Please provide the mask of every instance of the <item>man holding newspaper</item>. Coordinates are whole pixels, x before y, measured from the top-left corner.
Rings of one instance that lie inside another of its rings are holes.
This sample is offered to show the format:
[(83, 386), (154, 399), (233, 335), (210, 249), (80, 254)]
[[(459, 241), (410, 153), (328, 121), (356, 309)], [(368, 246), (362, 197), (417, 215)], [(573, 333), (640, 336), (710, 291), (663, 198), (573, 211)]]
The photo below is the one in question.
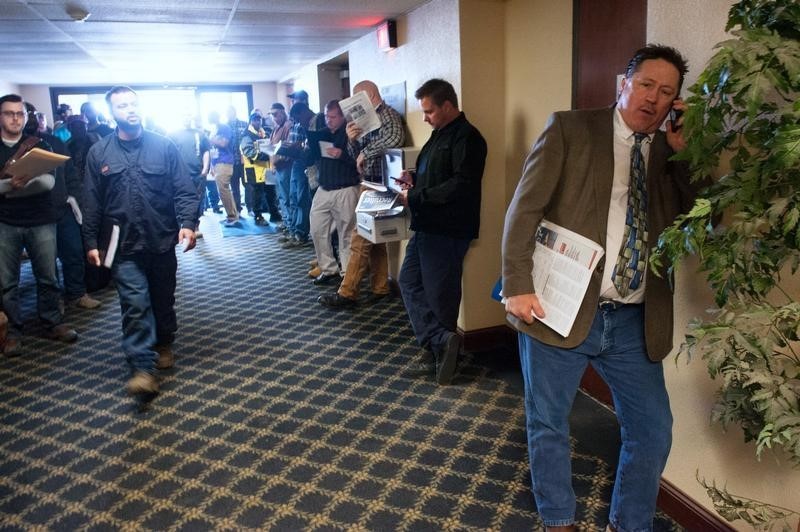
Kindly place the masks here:
[[(686, 163), (669, 161), (671, 156), (685, 147), (680, 118), (668, 120), (665, 132), (658, 130), (671, 110), (682, 111), (686, 106), (678, 97), (688, 65), (677, 50), (652, 44), (638, 51), (628, 64), (617, 105), (606, 109), (559, 112), (553, 114), (525, 162), (523, 174), (506, 217), (503, 244), (503, 288), (509, 320), (518, 331), (524, 387), (532, 487), (538, 509), (548, 530), (574, 530), (576, 504), (571, 479), (568, 415), (586, 365), (590, 362), (611, 388), (623, 439), (609, 517), (611, 530), (645, 530), (651, 528), (660, 478), (670, 449), (672, 419), (661, 363), (672, 347), (672, 293), (667, 279), (646, 274), (647, 252), (663, 229), (680, 213), (690, 209), (694, 196)], [(574, 267), (585, 272), (586, 284), (576, 293), (577, 307), (568, 329), (559, 331), (543, 322), (565, 310), (552, 304), (545, 293), (534, 289), (534, 278), (542, 268), (533, 243), (550, 248), (543, 256), (548, 260), (570, 248), (560, 243), (561, 237), (581, 248)], [(595, 242), (598, 255), (593, 261), (590, 251)]]

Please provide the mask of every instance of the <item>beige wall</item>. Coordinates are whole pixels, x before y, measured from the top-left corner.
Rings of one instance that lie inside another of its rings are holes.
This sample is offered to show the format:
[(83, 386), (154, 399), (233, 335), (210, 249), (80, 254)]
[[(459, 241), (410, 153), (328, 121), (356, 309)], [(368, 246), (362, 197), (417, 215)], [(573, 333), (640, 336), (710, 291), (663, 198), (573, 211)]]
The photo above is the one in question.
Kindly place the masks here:
[(504, 149), (506, 145), (505, 104), (504, 98), (506, 83), (505, 40), (496, 36), (506, 35), (504, 7), (495, 0), (462, 0), (460, 4), (461, 74), (461, 90), (460, 105), (466, 116), (481, 132), (487, 143), (488, 151), (482, 184), (480, 236), (473, 244), (465, 259), (460, 325), (465, 330), (474, 330), (494, 326), (504, 322), (504, 312), (501, 306), (489, 297), (500, 271), (500, 246), (505, 208), (505, 164)]
[(520, 177), (522, 165), (527, 154), (544, 127), (551, 112), (570, 109), (572, 88), (572, 3), (543, 0), (512, 0), (507, 3), (506, 18), (507, 31), (506, 36), (507, 70), (506, 87), (506, 117), (507, 139), (504, 152), (507, 172), (506, 190), (509, 203)]
[(272, 103), (279, 101), (277, 94), (277, 84), (273, 82), (252, 83), (254, 108), (259, 108), (262, 112), (267, 113)]
[[(707, 508), (713, 507), (703, 489), (695, 479), (696, 473), (729, 489), (732, 493), (795, 509), (800, 509), (800, 474), (791, 468), (786, 456), (767, 452), (762, 462), (756, 461), (753, 444), (744, 444), (740, 429), (731, 426), (726, 434), (718, 424), (710, 425), (710, 412), (718, 385), (709, 378), (704, 362), (698, 358), (688, 363), (686, 359), (667, 358), (664, 366), (675, 420), (673, 449), (665, 473), (666, 478)], [(647, 38), (649, 42), (659, 42), (674, 46), (687, 56), (690, 63), (687, 85), (693, 83), (713, 53), (714, 44), (728, 37), (723, 33), (731, 0), (709, 0), (702, 2), (691, 0), (672, 0), (668, 2), (648, 2)], [(713, 304), (704, 276), (696, 274), (696, 260), (683, 265), (676, 288), (676, 345), (682, 342), (685, 324), (692, 318), (703, 315), (703, 311)], [(743, 521), (736, 521), (736, 528), (743, 530), (750, 529)]]

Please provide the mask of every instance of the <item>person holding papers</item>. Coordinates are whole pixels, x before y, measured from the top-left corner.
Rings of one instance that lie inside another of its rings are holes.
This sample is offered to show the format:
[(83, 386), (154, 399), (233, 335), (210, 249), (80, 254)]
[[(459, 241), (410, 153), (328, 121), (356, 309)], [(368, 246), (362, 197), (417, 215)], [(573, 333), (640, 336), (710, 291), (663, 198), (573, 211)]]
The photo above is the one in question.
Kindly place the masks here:
[[(326, 128), (308, 132), (310, 158), (319, 168), (319, 186), (313, 198), (310, 213), (310, 230), (314, 245), (318, 264), (321, 272), (313, 281), (316, 286), (341, 282), (341, 274), (347, 271), (350, 254), (350, 239), (355, 227), (355, 208), (358, 201), (360, 180), (355, 161), (347, 151), (347, 136), (345, 132), (345, 119), (337, 100), (330, 100), (324, 108)], [(338, 237), (341, 269), (337, 264), (331, 241), (332, 228), (336, 230)]]
[(416, 172), (400, 174), (404, 182), (400, 200), (411, 212), (411, 229), (416, 232), (409, 240), (399, 278), (400, 287), (406, 309), (419, 345), (433, 352), (435, 363), (435, 378), (440, 385), (449, 384), (455, 371), (462, 341), (456, 329), (461, 297), (463, 262), (472, 240), (478, 237), (480, 222), (481, 186), (488, 146), (480, 133), (459, 109), (456, 92), (448, 81), (432, 79), (423, 84), (415, 93), (426, 121), (434, 130), (418, 155)]
[[(38, 137), (25, 134), (23, 130), (29, 116), (21, 97), (15, 93), (0, 97), (0, 132), (2, 139), (0, 146), (0, 239), (0, 288), (2, 292), (2, 310), (6, 313), (8, 322), (7, 336), (2, 347), (5, 356), (12, 357), (22, 354), (22, 318), (19, 299), (19, 284), (22, 250), (26, 249), (30, 258), (37, 289), (37, 310), (39, 318), (46, 328), (45, 337), (64, 342), (74, 342), (78, 336), (75, 330), (62, 323), (63, 314), (60, 308), (60, 291), (56, 268), (56, 225), (59, 213), (58, 197), (64, 197), (64, 179), (56, 179), (54, 169), (49, 173), (33, 175), (15, 172), (14, 165), (25, 154), (37, 148), (51, 152), (50, 147)], [(60, 188), (57, 194), (52, 193), (55, 186)]]
[[(671, 108), (682, 111), (686, 105), (678, 98), (688, 65), (677, 49), (652, 44), (637, 51), (627, 66), (616, 105), (605, 109), (564, 111), (553, 114), (525, 162), (522, 176), (506, 215), (502, 249), (503, 289), (509, 321), (519, 332), (519, 346), (524, 385), (532, 490), (546, 530), (575, 530), (576, 501), (572, 487), (568, 416), (581, 378), (588, 363), (609, 383), (621, 429), (622, 445), (610, 512), (610, 529), (622, 531), (651, 530), (660, 478), (670, 450), (672, 418), (660, 361), (672, 350), (673, 320), (673, 297), (668, 278), (646, 274), (647, 250), (654, 245), (659, 234), (677, 215), (690, 209), (696, 192), (689, 182), (689, 168), (684, 162), (670, 161), (670, 156), (686, 147), (680, 128), (682, 120), (667, 122), (666, 133), (659, 130)], [(594, 269), (574, 324), (565, 338), (537, 320), (547, 315), (533, 288), (534, 236), (544, 220), (598, 243), (606, 252)]]
[[(384, 149), (401, 147), (405, 140), (404, 124), (399, 113), (383, 101), (376, 83), (365, 79), (354, 86), (353, 93), (364, 92), (373, 106), (380, 120), (380, 127), (364, 135), (355, 122), (347, 123), (346, 130), (348, 141), (347, 149), (350, 156), (355, 158), (357, 168), (362, 180), (361, 192), (371, 190), (369, 184), (383, 182), (382, 163)], [(358, 234), (355, 227), (351, 236), (349, 253), (350, 260), (342, 282), (336, 292), (320, 295), (318, 302), (329, 309), (339, 309), (350, 308), (356, 304), (362, 279), (370, 270), (370, 285), (372, 293), (367, 301), (374, 304), (389, 296), (387, 247), (385, 243), (375, 244)]]
[(173, 366), (172, 344), (178, 327), (174, 308), (177, 264), (174, 245), (184, 243), (184, 253), (195, 246), (195, 230), (199, 198), (187, 167), (174, 143), (165, 137), (143, 129), (137, 94), (129, 87), (115, 86), (105, 96), (118, 127), (116, 133), (105, 137), (93, 145), (88, 154), (84, 187), (84, 214), (83, 233), (88, 262), (98, 267), (102, 264), (101, 249), (110, 253), (114, 242), (101, 240), (103, 227), (118, 226), (116, 253), (110, 267), (118, 292), (122, 314), (122, 347), (132, 373), (127, 385), (128, 393), (149, 398), (159, 391), (155, 371)]

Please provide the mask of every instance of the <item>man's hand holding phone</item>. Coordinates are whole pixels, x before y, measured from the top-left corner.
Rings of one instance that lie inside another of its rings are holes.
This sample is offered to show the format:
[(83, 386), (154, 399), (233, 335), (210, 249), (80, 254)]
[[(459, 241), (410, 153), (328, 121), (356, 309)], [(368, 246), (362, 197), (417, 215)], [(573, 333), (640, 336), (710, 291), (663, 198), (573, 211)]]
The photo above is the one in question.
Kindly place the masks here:
[(675, 152), (679, 152), (686, 148), (687, 143), (683, 135), (683, 115), (687, 107), (684, 101), (677, 97), (672, 103), (672, 106), (669, 112), (669, 118), (666, 130), (666, 138), (669, 145)]

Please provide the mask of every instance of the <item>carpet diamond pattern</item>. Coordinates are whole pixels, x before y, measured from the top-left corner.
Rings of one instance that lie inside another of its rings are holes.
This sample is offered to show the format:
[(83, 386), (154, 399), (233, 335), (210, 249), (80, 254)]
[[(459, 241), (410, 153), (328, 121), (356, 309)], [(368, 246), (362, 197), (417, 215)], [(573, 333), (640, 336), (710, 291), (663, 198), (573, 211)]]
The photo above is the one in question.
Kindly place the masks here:
[[(529, 530), (541, 526), (531, 495), (519, 374), (509, 353), (485, 353), (465, 356), (452, 387), (438, 387), (414, 340), (399, 298), (340, 312), (323, 309), (315, 301), (320, 292), (305, 275), (312, 248), (282, 250), (272, 234), (223, 239), (212, 220), (194, 252), (179, 255), (177, 307), (180, 328), (175, 346), (176, 368), (161, 373), (161, 394), (144, 410), (123, 392), (128, 370), (119, 349), (120, 311), (113, 288), (96, 294), (105, 304), (98, 311), (68, 310), (67, 321), (82, 334), (76, 345), (62, 345), (37, 338), (33, 320), (20, 358), (0, 358), (0, 530), (200, 530), (223, 529), (292, 530)], [(589, 530), (605, 527), (614, 466), (602, 458), (575, 448), (575, 488), (580, 498), (580, 525)], [(33, 282), (26, 264), (23, 278), (26, 315), (35, 316)], [(676, 529), (668, 519), (659, 517), (660, 530)], [(599, 408), (584, 399), (587, 408)]]

